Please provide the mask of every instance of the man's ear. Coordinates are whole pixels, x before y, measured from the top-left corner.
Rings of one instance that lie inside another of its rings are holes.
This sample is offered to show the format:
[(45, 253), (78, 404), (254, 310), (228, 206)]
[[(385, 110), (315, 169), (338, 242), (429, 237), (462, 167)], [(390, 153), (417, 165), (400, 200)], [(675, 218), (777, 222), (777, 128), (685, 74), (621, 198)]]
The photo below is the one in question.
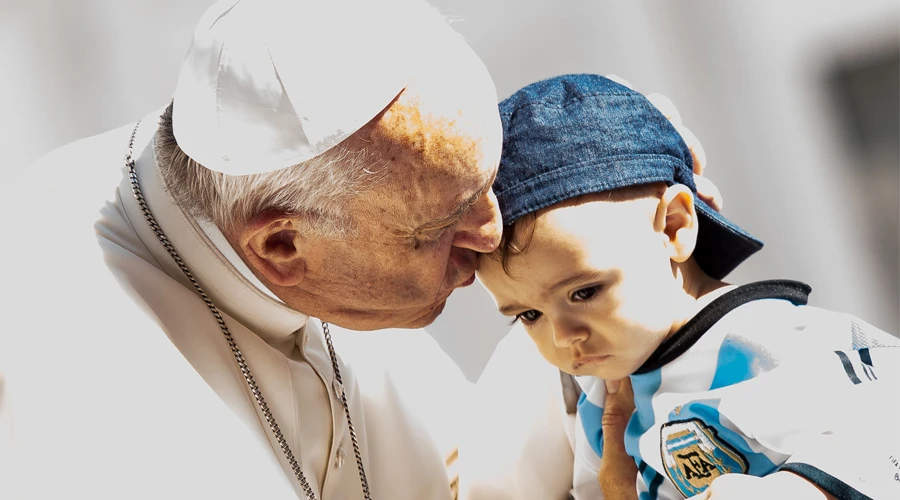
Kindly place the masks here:
[(256, 216), (240, 229), (235, 239), (249, 265), (266, 280), (278, 286), (287, 287), (295, 286), (302, 281), (306, 270), (306, 263), (301, 250), (303, 239), (299, 230), (299, 222), (295, 216), (273, 212), (265, 212)]
[(680, 263), (686, 261), (692, 254), (695, 248), (698, 234), (698, 222), (694, 204), (694, 197), (692, 192), (686, 185), (676, 184), (667, 188), (660, 200), (654, 222), (654, 228), (665, 236), (665, 244), (669, 251), (671, 260)]

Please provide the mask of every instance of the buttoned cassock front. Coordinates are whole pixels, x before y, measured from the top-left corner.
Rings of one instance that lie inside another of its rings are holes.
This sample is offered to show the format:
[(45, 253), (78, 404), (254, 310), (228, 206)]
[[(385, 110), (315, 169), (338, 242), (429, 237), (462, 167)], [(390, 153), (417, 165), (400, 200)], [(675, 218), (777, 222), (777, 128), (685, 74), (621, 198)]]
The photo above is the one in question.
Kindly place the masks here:
[[(28, 188), (10, 199), (6, 264), (16, 298), (5, 300), (7, 324), (0, 364), (5, 380), (0, 389), (0, 415), (12, 422), (12, 454), (2, 453), (14, 465), (1, 480), (16, 498), (306, 498), (258, 407), (211, 312), (151, 230), (135, 200), (123, 160), (133, 124), (55, 151), (39, 162), (20, 186)], [(286, 439), (319, 499), (362, 499), (362, 491), (347, 424), (324, 338), (318, 323), (269, 295), (220, 251), (196, 221), (172, 203), (158, 175), (152, 145), (158, 114), (152, 113), (141, 123), (134, 150), (139, 182), (153, 216), (224, 317)], [(338, 360), (372, 495), (376, 499), (449, 499), (451, 495), (444, 460), (428, 433), (410, 416), (387, 373), (368, 374), (360, 380)]]

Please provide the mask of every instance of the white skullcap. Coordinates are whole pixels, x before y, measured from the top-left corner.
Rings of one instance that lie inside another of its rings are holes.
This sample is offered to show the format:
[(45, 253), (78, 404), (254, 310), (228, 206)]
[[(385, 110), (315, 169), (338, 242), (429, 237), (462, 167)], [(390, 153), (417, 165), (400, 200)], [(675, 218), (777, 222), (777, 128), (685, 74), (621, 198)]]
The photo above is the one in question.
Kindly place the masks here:
[(317, 156), (347, 138), (385, 109), (425, 66), (442, 63), (434, 48), (473, 52), (436, 12), (421, 0), (220, 0), (205, 13), (194, 34), (193, 43), (182, 66), (174, 98), (173, 125), (175, 137), (184, 153), (209, 169), (233, 176), (266, 172), (288, 167)]

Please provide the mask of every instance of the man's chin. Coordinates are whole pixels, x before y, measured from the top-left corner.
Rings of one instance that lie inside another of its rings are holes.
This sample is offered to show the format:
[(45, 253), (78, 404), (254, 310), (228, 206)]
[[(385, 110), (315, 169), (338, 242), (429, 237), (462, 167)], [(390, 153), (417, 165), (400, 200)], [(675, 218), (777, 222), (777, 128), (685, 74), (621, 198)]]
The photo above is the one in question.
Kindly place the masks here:
[(405, 323), (396, 325), (394, 328), (412, 329), (420, 329), (432, 324), (443, 311), (446, 305), (446, 299), (435, 305), (420, 316)]
[(341, 318), (334, 318), (331, 322), (338, 326), (357, 331), (371, 331), (387, 329), (419, 329), (430, 325), (443, 311), (446, 304), (446, 299), (423, 310), (418, 311), (406, 317), (399, 317), (403, 313), (388, 314), (384, 312), (378, 314), (360, 315), (346, 314)]

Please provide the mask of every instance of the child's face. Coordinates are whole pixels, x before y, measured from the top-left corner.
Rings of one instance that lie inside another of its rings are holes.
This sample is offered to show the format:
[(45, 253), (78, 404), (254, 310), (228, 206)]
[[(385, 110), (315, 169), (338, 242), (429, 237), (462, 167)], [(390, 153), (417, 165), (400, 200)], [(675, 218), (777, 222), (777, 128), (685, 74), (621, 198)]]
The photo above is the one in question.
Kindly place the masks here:
[[(496, 259), (481, 257), (478, 274), (495, 299), (501, 312), (521, 321), (545, 358), (563, 371), (577, 375), (591, 375), (607, 379), (620, 379), (633, 373), (677, 326), (684, 292), (673, 274), (670, 237), (666, 235), (665, 223), (659, 224), (658, 199), (645, 198), (620, 202), (592, 201), (578, 205), (568, 201), (538, 213), (531, 242), (525, 252), (511, 257), (508, 276)], [(602, 193), (592, 199), (603, 200)]]

